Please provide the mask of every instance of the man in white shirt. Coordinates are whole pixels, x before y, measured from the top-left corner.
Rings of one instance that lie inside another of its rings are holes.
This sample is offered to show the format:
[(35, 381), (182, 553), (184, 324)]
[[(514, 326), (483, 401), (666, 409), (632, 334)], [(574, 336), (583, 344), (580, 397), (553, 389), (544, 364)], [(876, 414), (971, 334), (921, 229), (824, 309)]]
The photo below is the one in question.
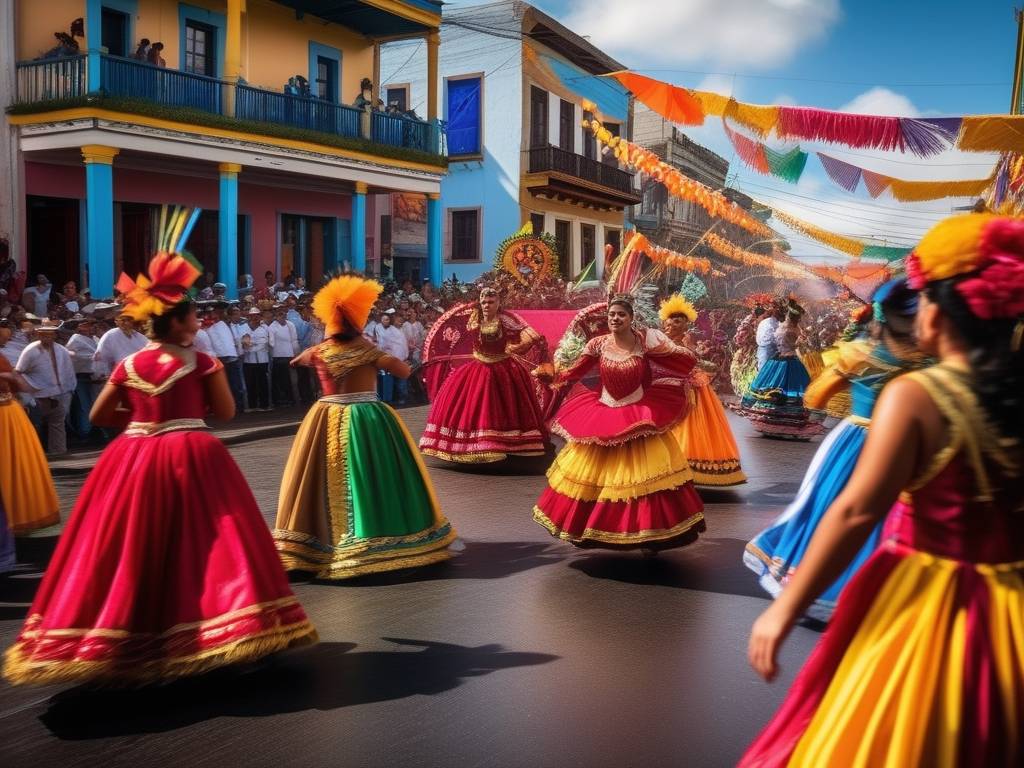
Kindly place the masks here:
[(52, 290), (52, 286), (46, 276), (42, 274), (37, 274), (35, 285), (25, 287), (22, 293), (22, 304), (26, 310), (40, 318), (45, 317), (48, 313), (48, 306)]
[(379, 346), (379, 340), (378, 336), (383, 327), (380, 322), (380, 311), (375, 307), (370, 313), (368, 321), (365, 325), (363, 331), (364, 338), (376, 346)]
[(269, 410), (269, 329), (262, 321), (261, 311), (254, 306), (248, 313), (248, 322), (240, 326), (242, 334), (239, 341), (243, 352), (243, 362), (249, 410), (262, 411)]
[(61, 455), (67, 453), (66, 432), (64, 423), (72, 392), (76, 389), (77, 382), (70, 352), (54, 342), (60, 325), (46, 319), (37, 329), (38, 340), (28, 345), (22, 352), (15, 368), (25, 379), (32, 389), (32, 394), (41, 417), (47, 428), (47, 455)]
[(145, 347), (148, 342), (145, 336), (136, 330), (134, 321), (129, 315), (121, 314), (116, 318), (117, 327), (110, 329), (99, 339), (94, 359), (96, 363), (95, 371), (100, 378), (108, 378), (117, 364), (129, 356)]
[(206, 330), (213, 347), (214, 354), (224, 366), (230, 388), (236, 404), (236, 411), (242, 411), (244, 407), (244, 387), (242, 367), (234, 333), (225, 319), (225, 311), (228, 307), (227, 302), (218, 302), (212, 305), (211, 312), (213, 322)]
[(99, 341), (94, 334), (94, 318), (77, 314), (70, 321), (77, 323), (74, 334), (70, 338), (66, 346), (67, 351), (71, 354), (77, 382), (69, 420), (72, 428), (79, 438), (87, 438), (92, 430), (89, 414), (97, 394), (94, 370), (94, 359)]
[(290, 361), (298, 352), (298, 340), (295, 326), (286, 320), (286, 310), (283, 306), (275, 307), (275, 319), (268, 329), (272, 361), (271, 376), (273, 401), (275, 406), (294, 406), (295, 400), (291, 384)]
[[(394, 326), (392, 322), (396, 312), (392, 308), (381, 315), (382, 330), (378, 333), (379, 339), (378, 346), (383, 352), (403, 361), (408, 360), (409, 350), (405, 336), (400, 329)], [(382, 369), (378, 374), (378, 394), (382, 401), (390, 403), (393, 401), (393, 394), (395, 377)], [(403, 402), (403, 392), (399, 391), (399, 405)]]
[(758, 323), (755, 337), (757, 348), (757, 366), (759, 371), (764, 364), (776, 354), (777, 350), (775, 339), (775, 332), (779, 326), (781, 319), (778, 315), (785, 313), (780, 310), (772, 310), (768, 316)]

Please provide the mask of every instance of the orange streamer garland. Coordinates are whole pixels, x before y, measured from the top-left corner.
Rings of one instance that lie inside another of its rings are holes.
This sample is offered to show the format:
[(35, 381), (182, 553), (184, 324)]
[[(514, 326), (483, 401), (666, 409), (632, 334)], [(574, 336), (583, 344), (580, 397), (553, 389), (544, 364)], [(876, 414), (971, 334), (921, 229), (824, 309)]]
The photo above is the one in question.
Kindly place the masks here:
[[(759, 237), (769, 237), (773, 234), (769, 227), (720, 193), (684, 175), (677, 169), (661, 160), (655, 153), (629, 141), (613, 135), (596, 119), (582, 121), (583, 129), (589, 129), (600, 144), (609, 147), (619, 161), (662, 183), (674, 197), (702, 206), (711, 216), (738, 226)], [(586, 111), (596, 111), (595, 105), (585, 102), (583, 106)]]

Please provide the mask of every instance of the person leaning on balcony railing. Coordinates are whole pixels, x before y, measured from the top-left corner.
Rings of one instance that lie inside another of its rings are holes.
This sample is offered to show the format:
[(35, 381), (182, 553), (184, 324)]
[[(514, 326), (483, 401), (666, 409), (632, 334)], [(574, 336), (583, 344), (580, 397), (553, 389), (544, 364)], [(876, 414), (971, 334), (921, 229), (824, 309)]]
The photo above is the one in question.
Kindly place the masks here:
[(151, 45), (150, 40), (146, 38), (142, 38), (139, 43), (133, 57), (136, 60), (145, 62), (147, 60)]
[(166, 68), (166, 62), (161, 55), (160, 55), (164, 47), (163, 43), (159, 41), (152, 44), (147, 54), (146, 61), (150, 64), (162, 68)]

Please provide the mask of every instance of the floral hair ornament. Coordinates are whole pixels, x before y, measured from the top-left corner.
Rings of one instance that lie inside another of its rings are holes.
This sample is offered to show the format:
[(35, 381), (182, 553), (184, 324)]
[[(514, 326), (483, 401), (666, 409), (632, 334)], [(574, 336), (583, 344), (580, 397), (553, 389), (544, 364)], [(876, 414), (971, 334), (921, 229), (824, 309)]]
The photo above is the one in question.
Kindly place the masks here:
[(670, 297), (661, 303), (659, 310), (659, 316), (662, 322), (674, 316), (679, 315), (686, 317), (690, 322), (694, 322), (697, 317), (697, 311), (692, 304), (679, 294), (675, 294)]
[(123, 272), (115, 286), (117, 291), (124, 295), (124, 306), (121, 313), (139, 322), (161, 315), (185, 299), (189, 290), (200, 274), (199, 268), (178, 252), (183, 247), (202, 210), (175, 207), (168, 219), (168, 209), (166, 205), (161, 210), (158, 240), (158, 251), (151, 260), (147, 268), (148, 274), (138, 274), (134, 280)]
[(320, 289), (314, 297), (312, 303), (313, 314), (325, 325), (325, 335), (331, 336), (341, 333), (347, 327), (357, 330), (362, 330), (373, 307), (384, 287), (376, 281), (350, 275), (345, 275), (333, 279)]
[(965, 278), (956, 285), (956, 289), (975, 316), (987, 320), (1016, 318), (1024, 314), (1024, 219), (987, 213), (973, 213), (948, 218), (934, 226), (924, 237), (909, 258), (907, 264), (908, 282), (912, 288), (921, 289), (928, 283), (960, 276)]

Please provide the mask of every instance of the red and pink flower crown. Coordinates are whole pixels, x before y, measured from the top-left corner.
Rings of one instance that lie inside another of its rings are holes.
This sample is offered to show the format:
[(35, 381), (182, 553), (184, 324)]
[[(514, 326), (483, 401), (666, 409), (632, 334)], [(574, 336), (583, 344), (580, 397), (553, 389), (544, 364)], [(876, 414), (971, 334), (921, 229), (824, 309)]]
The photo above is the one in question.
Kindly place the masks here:
[(907, 260), (906, 268), (909, 286), (920, 291), (930, 282), (965, 276), (955, 287), (974, 315), (984, 320), (1017, 318), (1024, 314), (1024, 219), (1002, 215), (974, 213), (947, 218), (935, 225), (924, 237)]

